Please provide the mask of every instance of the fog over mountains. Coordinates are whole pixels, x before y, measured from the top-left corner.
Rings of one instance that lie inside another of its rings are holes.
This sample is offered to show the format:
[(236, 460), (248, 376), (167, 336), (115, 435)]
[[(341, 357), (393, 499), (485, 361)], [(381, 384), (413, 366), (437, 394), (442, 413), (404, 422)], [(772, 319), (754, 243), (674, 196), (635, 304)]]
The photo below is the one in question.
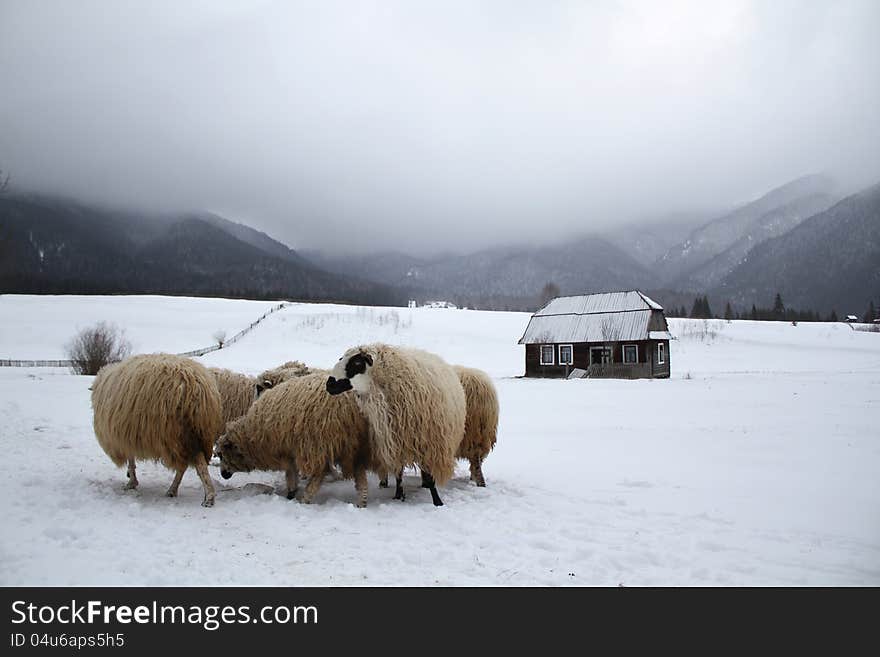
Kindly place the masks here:
[(65, 293), (156, 293), (323, 300), (400, 305), (409, 300), (448, 300), (458, 305), (489, 309), (534, 309), (546, 284), (553, 283), (563, 295), (639, 288), (669, 307), (690, 306), (695, 294), (709, 294), (717, 313), (727, 301), (738, 309), (769, 305), (778, 291), (790, 308), (860, 314), (880, 293), (880, 189), (878, 185), (841, 199), (838, 185), (827, 176), (811, 175), (790, 182), (730, 211), (712, 214), (670, 214), (655, 222), (625, 226), (605, 233), (559, 239), (555, 244), (505, 245), (468, 253), (421, 257), (393, 251), (356, 253), (343, 240), (338, 251), (296, 251), (260, 231), (212, 213), (157, 214), (114, 210), (41, 195), (6, 194), (0, 198), (0, 254), (0, 292)]

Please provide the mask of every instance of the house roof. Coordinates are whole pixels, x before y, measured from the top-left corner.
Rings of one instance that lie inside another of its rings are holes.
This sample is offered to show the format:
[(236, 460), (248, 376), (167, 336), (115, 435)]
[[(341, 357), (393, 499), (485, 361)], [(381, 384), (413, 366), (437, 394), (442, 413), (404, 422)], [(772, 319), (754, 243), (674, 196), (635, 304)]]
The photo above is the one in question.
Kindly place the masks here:
[(561, 297), (555, 298), (532, 316), (523, 336), (519, 341), (520, 344), (649, 340), (649, 321), (654, 310), (663, 311), (660, 305), (639, 291), (609, 293)]

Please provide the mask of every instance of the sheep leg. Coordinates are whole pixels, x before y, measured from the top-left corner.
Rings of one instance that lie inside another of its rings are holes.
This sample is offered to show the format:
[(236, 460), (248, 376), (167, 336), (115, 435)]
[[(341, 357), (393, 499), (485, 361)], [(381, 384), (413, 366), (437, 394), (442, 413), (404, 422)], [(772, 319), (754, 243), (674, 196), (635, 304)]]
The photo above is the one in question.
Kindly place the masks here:
[(425, 476), (431, 493), (433, 504), (436, 506), (442, 506), (443, 503), (437, 491), (436, 487), (435, 482), (431, 474), (424, 471), (422, 471), (424, 478)]
[(388, 473), (384, 469), (378, 472), (380, 477), (379, 482), (379, 488), (388, 488), (389, 484), (388, 479)]
[(195, 464), (196, 470), (202, 482), (205, 491), (205, 495), (202, 506), (211, 507), (214, 505), (215, 497), (215, 491), (209, 474), (207, 465), (204, 454), (200, 452), (196, 455)]
[(136, 489), (139, 483), (136, 474), (136, 468), (135, 461), (133, 458), (128, 460), (128, 466), (127, 473), (128, 481), (124, 488), (125, 490)]
[(303, 503), (310, 504), (321, 487), (323, 479), (323, 472), (319, 474), (310, 476), (303, 498)]
[(401, 468), (396, 475), (396, 488), (395, 492), (394, 499), (398, 499), (404, 502), (406, 498), (403, 486), (403, 469)]
[(291, 462), (288, 467), (285, 473), (287, 486), (287, 499), (290, 500), (294, 499), (298, 490), (298, 471), (295, 462)]
[(470, 476), (471, 480), (475, 481), (478, 487), (485, 487), (486, 485), (481, 466), (481, 460), (477, 457), (472, 457), (470, 460)]
[(183, 467), (177, 470), (175, 477), (171, 485), (166, 493), (166, 496), (171, 497), (176, 497), (178, 493), (178, 489), (187, 467), (183, 465)]
[(355, 480), (355, 485), (358, 497), (357, 504), (357, 508), (365, 508), (367, 505), (367, 500), (368, 486), (366, 469), (364, 465), (360, 464), (355, 466), (354, 476)]
[(421, 482), (422, 480), (421, 487), (424, 488), (430, 488), (431, 486), (430, 480), (430, 475), (426, 474), (426, 473), (423, 469), (421, 472)]

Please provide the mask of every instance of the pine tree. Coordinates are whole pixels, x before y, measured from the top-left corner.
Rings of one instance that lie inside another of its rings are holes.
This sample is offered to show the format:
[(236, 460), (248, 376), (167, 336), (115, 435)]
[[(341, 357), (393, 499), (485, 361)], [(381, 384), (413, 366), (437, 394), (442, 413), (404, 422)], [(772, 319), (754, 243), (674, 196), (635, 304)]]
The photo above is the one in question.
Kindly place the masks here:
[(702, 301), (704, 312), (704, 318), (708, 319), (713, 317), (713, 314), (711, 310), (707, 296), (704, 296)]
[(729, 321), (729, 320), (733, 319), (733, 312), (731, 306), (729, 302), (727, 302), (725, 309), (724, 315), (724, 319)]
[(694, 301), (689, 317), (693, 319), (700, 318), (701, 310), (701, 300), (698, 296)]
[(833, 322), (835, 322), (839, 321), (838, 318), (836, 311), (833, 309), (830, 314), (829, 319), (828, 321)]
[(781, 295), (777, 292), (774, 302), (773, 311), (773, 315), (778, 319), (784, 319), (785, 315), (785, 307), (782, 300)]
[(751, 311), (751, 319), (754, 320), (758, 320), (758, 313), (755, 304), (753, 304)]
[(868, 309), (863, 317), (863, 323), (872, 323), (876, 317), (876, 312), (875, 307), (872, 300)]

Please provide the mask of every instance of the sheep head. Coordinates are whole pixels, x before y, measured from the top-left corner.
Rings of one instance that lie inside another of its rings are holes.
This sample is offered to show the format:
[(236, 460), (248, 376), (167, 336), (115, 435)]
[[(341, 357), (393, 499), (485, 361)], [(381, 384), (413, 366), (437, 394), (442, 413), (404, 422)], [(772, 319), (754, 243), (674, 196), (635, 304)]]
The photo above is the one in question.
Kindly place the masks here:
[(217, 441), (215, 451), (221, 462), (221, 476), (225, 479), (229, 479), (236, 472), (249, 472), (253, 470), (253, 466), (249, 459), (240, 448), (239, 443), (244, 427), (243, 418), (227, 423), (226, 431)]
[(360, 348), (353, 348), (346, 352), (333, 368), (327, 382), (326, 387), (329, 394), (334, 395), (342, 393), (352, 389), (361, 394), (367, 394), (372, 384), (370, 370), (374, 362), (373, 356)]

